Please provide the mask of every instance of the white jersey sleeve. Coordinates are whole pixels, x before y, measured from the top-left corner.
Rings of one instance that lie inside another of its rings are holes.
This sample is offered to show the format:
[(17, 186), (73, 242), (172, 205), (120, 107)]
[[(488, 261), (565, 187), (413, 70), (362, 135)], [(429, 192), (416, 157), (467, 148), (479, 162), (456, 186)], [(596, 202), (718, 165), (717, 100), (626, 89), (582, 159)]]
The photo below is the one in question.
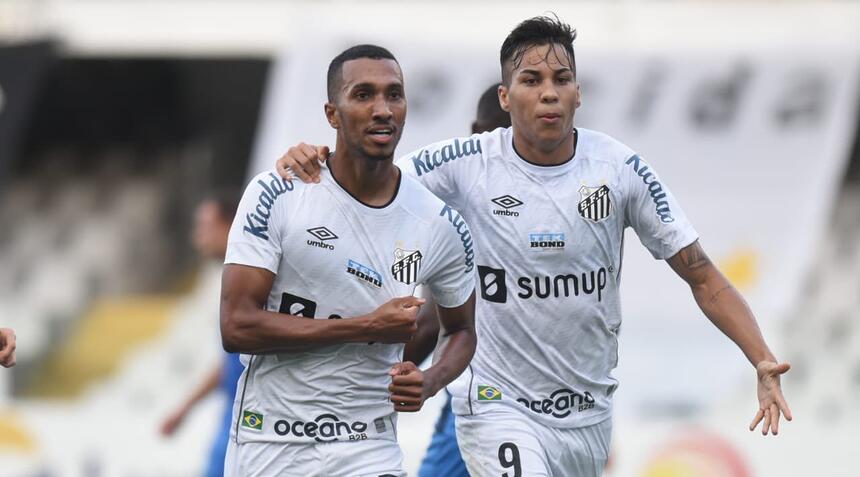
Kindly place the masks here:
[(445, 222), (441, 225), (441, 232), (438, 245), (433, 248), (439, 251), (435, 256), (436, 260), (430, 263), (432, 271), (427, 277), (426, 282), (437, 304), (446, 308), (453, 308), (464, 304), (474, 290), (475, 282), (474, 247), (471, 232), (467, 224), (460, 214), (448, 205), (444, 205), (440, 211), (438, 219)]
[(238, 207), (229, 235), (225, 264), (237, 264), (266, 269), (277, 274), (282, 253), (281, 231), (286, 227), (286, 208), (283, 200), (278, 203), (278, 198), (294, 186), (280, 178), (273, 172), (264, 172), (252, 179), (245, 191)]
[(656, 259), (668, 259), (696, 240), (698, 236), (677, 201), (664, 182), (660, 179), (655, 170), (638, 155), (634, 154), (624, 161), (622, 175), (627, 187), (627, 206), (625, 212), (625, 222), (635, 230), (641, 242)]
[(486, 147), (487, 133), (482, 133), (467, 137), (455, 138), (437, 142), (401, 157), (396, 161), (396, 165), (405, 173), (415, 178), (435, 195), (457, 210), (464, 210), (469, 191), (479, 177), (477, 173)]

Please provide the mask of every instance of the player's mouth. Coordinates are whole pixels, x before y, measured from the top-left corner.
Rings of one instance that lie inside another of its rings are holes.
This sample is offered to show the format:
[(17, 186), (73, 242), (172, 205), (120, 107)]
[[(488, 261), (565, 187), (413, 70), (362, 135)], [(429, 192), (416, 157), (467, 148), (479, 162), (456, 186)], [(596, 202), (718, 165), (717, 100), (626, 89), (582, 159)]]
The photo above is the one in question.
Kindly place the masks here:
[(368, 135), (374, 143), (384, 145), (388, 144), (394, 140), (396, 129), (394, 126), (373, 126), (366, 131)]
[(542, 124), (549, 125), (554, 125), (560, 122), (562, 117), (561, 113), (544, 113), (538, 115), (539, 120)]

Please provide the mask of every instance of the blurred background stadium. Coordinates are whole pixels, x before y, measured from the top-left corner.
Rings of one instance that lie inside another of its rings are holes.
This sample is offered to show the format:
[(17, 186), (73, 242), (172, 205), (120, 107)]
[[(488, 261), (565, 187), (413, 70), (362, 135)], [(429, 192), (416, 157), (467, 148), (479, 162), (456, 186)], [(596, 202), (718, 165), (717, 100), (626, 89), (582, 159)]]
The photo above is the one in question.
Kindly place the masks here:
[[(794, 365), (783, 384), (795, 417), (774, 439), (746, 430), (756, 408), (754, 371), (738, 350), (703, 318), (682, 282), (645, 252), (634, 235), (628, 237), (622, 293), (625, 308), (610, 476), (858, 476), (860, 467), (856, 454), (860, 393), (860, 5), (855, 2), (767, 1), (727, 2), (633, 0), (565, 2), (451, 1), (0, 0), (0, 326), (17, 330), (18, 366), (0, 370), (0, 476), (192, 476), (201, 473), (224, 398), (213, 394), (194, 410), (175, 437), (160, 437), (158, 426), (221, 358), (217, 326), (220, 268), (197, 257), (188, 241), (194, 207), (210, 190), (242, 187), (251, 174), (270, 167), (284, 149), (297, 141), (330, 142), (333, 136), (322, 115), (327, 61), (344, 47), (357, 42), (377, 42), (392, 49), (404, 67), (410, 111), (400, 153), (433, 141), (467, 133), (479, 93), (498, 78), (498, 48), (507, 32), (521, 19), (552, 11), (580, 30), (575, 52), (584, 101), (576, 123), (612, 134), (638, 151), (661, 172), (701, 234), (706, 249), (749, 300), (776, 355)], [(420, 415), (402, 415), (400, 436), (410, 472), (417, 470), (442, 400), (434, 398)]]

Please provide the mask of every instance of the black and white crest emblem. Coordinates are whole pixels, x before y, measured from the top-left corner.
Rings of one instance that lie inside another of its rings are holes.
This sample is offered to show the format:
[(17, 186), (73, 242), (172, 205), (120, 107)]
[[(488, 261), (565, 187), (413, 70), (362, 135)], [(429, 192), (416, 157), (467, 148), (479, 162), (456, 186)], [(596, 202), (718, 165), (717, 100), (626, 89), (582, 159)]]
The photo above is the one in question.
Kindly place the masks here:
[(412, 251), (400, 249), (395, 249), (395, 261), (391, 268), (392, 275), (396, 280), (408, 285), (416, 281), (423, 256), (419, 250)]
[(605, 185), (595, 188), (583, 186), (579, 191), (582, 198), (578, 205), (578, 211), (583, 218), (596, 222), (605, 219), (610, 215), (612, 207), (609, 188)]

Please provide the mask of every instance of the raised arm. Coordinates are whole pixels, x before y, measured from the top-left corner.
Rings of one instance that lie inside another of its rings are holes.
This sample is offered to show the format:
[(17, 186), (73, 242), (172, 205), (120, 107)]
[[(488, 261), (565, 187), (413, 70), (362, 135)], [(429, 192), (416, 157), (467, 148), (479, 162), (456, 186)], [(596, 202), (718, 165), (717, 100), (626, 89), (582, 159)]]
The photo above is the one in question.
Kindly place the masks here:
[(787, 363), (778, 363), (775, 357), (766, 344), (751, 310), (741, 295), (709, 259), (697, 240), (667, 260), (671, 268), (688, 283), (699, 307), (712, 323), (716, 326), (738, 346), (757, 370), (760, 408), (750, 427), (751, 431), (764, 419), (762, 432), (765, 436), (770, 430), (775, 436), (778, 432), (780, 412), (789, 420), (793, 418), (782, 393), (780, 383), (780, 375), (788, 371), (791, 366)]
[(474, 324), (475, 292), (473, 291), (467, 301), (461, 305), (453, 308), (437, 306), (438, 320), (445, 336), (448, 340), (437, 362), (425, 371), (421, 372), (411, 360), (396, 364), (391, 371), (392, 383), (389, 387), (391, 394), (390, 400), (395, 404), (395, 410), (403, 412), (415, 412), (421, 409), (425, 400), (433, 396), (463, 372), (471, 360), (475, 350), (477, 342)]
[(416, 315), (423, 300), (412, 296), (392, 299), (369, 314), (335, 320), (327, 319), (312, 319), (265, 310), (267, 298), (272, 286), (275, 276), (270, 270), (242, 265), (228, 264), (224, 269), (222, 280), (221, 313), (221, 332), (224, 349), (229, 352), (259, 354), (305, 350), (333, 344), (371, 342), (396, 343), (409, 341), (416, 330)]

